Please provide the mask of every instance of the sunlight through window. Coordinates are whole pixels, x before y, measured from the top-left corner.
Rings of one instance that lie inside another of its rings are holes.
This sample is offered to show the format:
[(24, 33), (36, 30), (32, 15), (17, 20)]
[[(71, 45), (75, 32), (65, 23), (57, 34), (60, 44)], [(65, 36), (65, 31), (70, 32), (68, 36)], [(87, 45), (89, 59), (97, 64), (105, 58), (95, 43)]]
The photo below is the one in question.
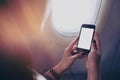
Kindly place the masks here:
[(100, 0), (52, 0), (52, 19), (53, 25), (56, 30), (63, 35), (67, 35), (72, 34), (79, 32), (79, 30), (81, 26), (81, 24), (86, 23), (92, 23), (94, 24), (96, 19), (99, 8), (99, 4)]

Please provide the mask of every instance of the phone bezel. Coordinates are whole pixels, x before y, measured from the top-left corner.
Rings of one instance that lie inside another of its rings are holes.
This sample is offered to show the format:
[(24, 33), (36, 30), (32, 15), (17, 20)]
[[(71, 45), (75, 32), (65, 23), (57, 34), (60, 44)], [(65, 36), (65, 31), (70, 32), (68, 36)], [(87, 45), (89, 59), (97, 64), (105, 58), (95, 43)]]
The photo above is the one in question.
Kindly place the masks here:
[[(95, 25), (89, 24), (82, 24), (82, 25), (80, 29), (78, 41), (79, 41), (81, 32), (82, 28), (90, 28), (94, 29), (93, 36), (92, 34), (92, 39), (90, 45), (91, 46), (92, 42), (95, 31)], [(84, 52), (82, 53), (85, 54), (85, 55), (89, 53), (91, 49), (91, 47), (90, 48), (89, 50), (81, 48), (78, 48), (78, 44), (79, 42), (77, 44), (77, 49), (78, 53), (80, 51)]]

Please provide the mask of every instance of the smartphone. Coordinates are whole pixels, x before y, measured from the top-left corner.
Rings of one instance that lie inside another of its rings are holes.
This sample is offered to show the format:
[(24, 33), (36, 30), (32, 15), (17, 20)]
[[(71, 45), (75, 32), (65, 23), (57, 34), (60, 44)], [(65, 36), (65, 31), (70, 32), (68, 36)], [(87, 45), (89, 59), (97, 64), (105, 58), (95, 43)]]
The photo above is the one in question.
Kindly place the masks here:
[(84, 53), (82, 54), (86, 54), (85, 55), (89, 53), (91, 49), (91, 45), (92, 43), (95, 30), (95, 25), (89, 24), (83, 24), (80, 29), (79, 38), (77, 46), (77, 51), (81, 51)]

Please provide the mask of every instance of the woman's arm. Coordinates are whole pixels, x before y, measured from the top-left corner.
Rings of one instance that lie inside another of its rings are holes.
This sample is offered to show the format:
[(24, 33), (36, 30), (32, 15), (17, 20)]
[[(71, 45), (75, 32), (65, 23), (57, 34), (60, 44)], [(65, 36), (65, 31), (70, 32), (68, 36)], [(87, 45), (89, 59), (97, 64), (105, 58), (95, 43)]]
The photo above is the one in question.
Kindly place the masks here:
[(92, 44), (90, 53), (89, 53), (87, 58), (86, 65), (88, 73), (88, 77), (87, 80), (100, 80), (99, 66), (101, 56), (100, 51), (101, 53), (101, 47), (98, 35), (96, 34), (98, 33), (95, 33), (94, 38), (94, 40)]
[[(79, 54), (72, 55), (71, 52), (76, 49), (75, 45), (77, 44), (78, 38), (77, 38), (73, 40), (64, 51), (63, 57), (62, 58), (58, 64), (54, 67), (53, 67), (52, 71), (53, 69), (57, 75), (59, 75), (70, 67), (75, 60), (82, 57), (82, 53), (77, 53)], [(50, 70), (46, 72), (45, 75), (46, 76), (52, 79), (52, 80), (56, 80), (55, 75), (54, 76), (51, 72), (51, 70)]]
[(88, 76), (87, 80), (100, 80), (99, 67), (99, 63), (92, 63), (88, 66), (87, 70), (88, 74)]

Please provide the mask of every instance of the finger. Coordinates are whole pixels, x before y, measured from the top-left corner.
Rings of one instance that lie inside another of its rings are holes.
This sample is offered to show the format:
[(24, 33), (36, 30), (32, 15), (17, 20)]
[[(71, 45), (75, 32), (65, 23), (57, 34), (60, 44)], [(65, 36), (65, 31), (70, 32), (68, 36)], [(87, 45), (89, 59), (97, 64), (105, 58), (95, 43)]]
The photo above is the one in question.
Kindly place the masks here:
[(78, 45), (74, 45), (72, 49), (72, 51), (76, 50), (77, 46)]
[(77, 50), (73, 50), (71, 53), (71, 55), (79, 54), (78, 53), (78, 51)]
[(82, 57), (83, 56), (82, 53), (83, 55), (82, 51), (81, 53), (76, 54), (71, 57), (75, 60)]
[(97, 50), (97, 48), (96, 41), (94, 39), (91, 46), (91, 50)]
[(99, 37), (96, 31), (94, 35), (94, 39), (96, 42), (96, 46), (98, 50), (100, 47), (100, 42)]
[(76, 38), (70, 43), (66, 49), (69, 51), (72, 51), (72, 49), (75, 44), (78, 40), (78, 37)]

